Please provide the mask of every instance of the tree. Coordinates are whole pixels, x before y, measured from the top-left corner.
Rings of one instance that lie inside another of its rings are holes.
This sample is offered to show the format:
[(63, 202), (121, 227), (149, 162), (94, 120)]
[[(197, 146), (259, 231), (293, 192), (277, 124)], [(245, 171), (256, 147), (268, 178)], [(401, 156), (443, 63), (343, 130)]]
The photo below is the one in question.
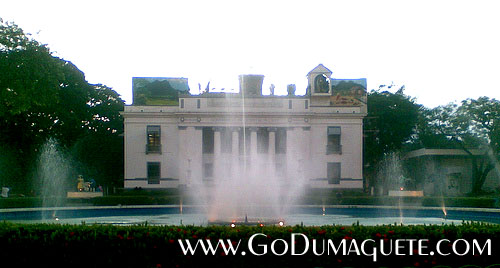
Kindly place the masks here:
[(451, 104), (437, 107), (426, 112), (426, 120), (428, 123), (419, 130), (419, 139), (421, 144), (426, 147), (430, 147), (435, 146), (461, 149), (467, 153), (471, 159), (472, 171), (472, 194), (477, 194), (482, 192), (482, 187), (488, 175), (495, 167), (498, 163), (498, 158), (500, 147), (500, 101), (486, 97), (481, 97), (476, 100), (470, 99), (462, 101), (461, 105)]
[(82, 164), (81, 168), (82, 172), (96, 180), (97, 184), (119, 187), (123, 182), (123, 168), (124, 164), (123, 159), (124, 154), (123, 149), (124, 147), (122, 134), (123, 132), (123, 119), (119, 112), (123, 110), (124, 103), (116, 92), (107, 86), (98, 84), (100, 85), (93, 85), (93, 89), (88, 99), (88, 109), (92, 115), (92, 120), (84, 122), (84, 127), (90, 133), (83, 136), (74, 144), (73, 153), (77, 160)]
[(7, 114), (16, 115), (25, 112), (34, 107), (42, 107), (56, 103), (53, 96), (57, 94), (60, 80), (64, 77), (59, 60), (51, 55), (48, 48), (32, 39), (27, 35), (16, 25), (12, 23), (4, 23), (0, 18), (0, 117)]
[[(116, 92), (110, 88), (100, 84), (94, 85), (88, 83), (83, 72), (70, 62), (52, 55), (48, 47), (39, 43), (33, 39), (14, 23), (4, 23), (0, 18), (0, 147), (7, 147), (1, 145), (8, 145), (9, 152), (20, 156), (25, 166), (35, 162), (40, 147), (50, 138), (57, 138), (59, 144), (67, 149), (74, 147), (86, 147), (81, 145), (82, 141), (99, 141), (106, 142), (107, 150), (97, 150), (91, 154), (107, 161), (123, 162), (122, 156), (115, 158), (123, 149), (121, 133), (123, 132), (123, 121), (119, 112), (123, 109), (124, 103)], [(97, 166), (96, 174), (109, 173), (105, 166)], [(19, 174), (19, 179), (27, 180), (30, 171), (25, 168), (23, 174)], [(119, 177), (124, 172), (120, 169), (114, 168), (114, 176)]]
[(372, 90), (368, 95), (368, 115), (364, 123), (364, 132), (365, 136), (364, 143), (364, 155), (365, 175), (370, 179), (370, 185), (374, 185), (374, 181), (376, 168), (381, 160), (389, 153), (399, 151), (405, 143), (410, 140), (415, 131), (415, 127), (419, 117), (421, 106), (415, 103), (415, 100), (404, 94), (404, 86), (399, 89), (396, 93), (391, 93), (387, 91), (381, 91), (387, 86), (380, 86), (379, 90)]

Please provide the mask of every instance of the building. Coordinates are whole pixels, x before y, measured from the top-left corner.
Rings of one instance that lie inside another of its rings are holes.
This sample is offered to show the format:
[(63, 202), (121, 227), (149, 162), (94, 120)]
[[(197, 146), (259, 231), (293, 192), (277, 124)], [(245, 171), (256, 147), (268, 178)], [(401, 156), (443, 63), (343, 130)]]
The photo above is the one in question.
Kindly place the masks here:
[[(191, 95), (180, 85), (178, 98), (170, 98), (171, 94), (159, 94), (161, 82), (165, 92), (177, 89), (159, 79), (151, 91), (141, 89), (141, 105), (136, 104), (136, 94), (134, 91), (134, 105), (126, 106), (123, 113), (125, 125), (125, 188), (168, 188), (189, 187), (196, 184), (206, 184), (217, 183), (219, 177), (230, 178), (247, 170), (248, 166), (261, 170), (265, 165), (284, 184), (294, 184), (298, 177), (303, 178), (309, 187), (322, 188), (363, 189), (362, 161), (363, 131), (363, 119), (367, 114), (366, 97), (366, 79), (333, 79), (331, 71), (320, 64), (307, 74), (309, 85), (304, 96), (295, 95), (295, 85), (288, 85), (288, 95), (280, 96), (262, 94), (263, 75), (240, 75), (240, 93), (223, 93), (207, 92), (197, 95)], [(154, 99), (158, 97), (171, 99), (163, 103)], [(183, 81), (177, 77), (176, 82)]]
[[(404, 162), (411, 179), (415, 184), (416, 190), (423, 190), (425, 196), (457, 196), (466, 194), (471, 192), (472, 188), (472, 156), (460, 149), (435, 149), (423, 148), (406, 153), (404, 157)], [(483, 186), (483, 190), (488, 191), (494, 191), (500, 188), (500, 175), (496, 168), (488, 173)], [(483, 152), (477, 149), (470, 149), (470, 152), (479, 159), (483, 157)]]

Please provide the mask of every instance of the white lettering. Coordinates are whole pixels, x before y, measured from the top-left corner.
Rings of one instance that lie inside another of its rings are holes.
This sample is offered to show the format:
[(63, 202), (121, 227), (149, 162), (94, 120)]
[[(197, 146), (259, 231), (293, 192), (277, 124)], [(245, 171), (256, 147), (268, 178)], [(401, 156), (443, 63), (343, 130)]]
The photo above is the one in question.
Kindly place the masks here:
[[(281, 239), (275, 239), (271, 244), (271, 249), (272, 253), (278, 256), (283, 256), (288, 250), (288, 244), (285, 240)], [(284, 247), (284, 249), (282, 253), (277, 253), (275, 250), (275, 245), (277, 241), (281, 241), (283, 243)]]
[(404, 253), (400, 253), (400, 249), (404, 249), (404, 245), (400, 245), (400, 241), (401, 242), (406, 240), (400, 239), (396, 239), (395, 244), (395, 255), (402, 256), (400, 255), (405, 255)]
[(328, 256), (329, 254), (330, 256), (329, 251), (331, 247), (334, 252), (336, 256), (342, 247), (342, 251), (343, 255), (347, 255), (346, 246), (346, 240), (344, 239), (343, 238), (341, 242), (338, 247), (337, 249), (335, 246), (335, 245), (332, 240), (328, 240)]
[[(308, 251), (309, 247), (309, 241), (306, 235), (305, 235), (301, 233), (294, 233), (292, 234), (291, 243), (291, 254), (294, 255), (303, 255)], [(295, 237), (298, 236), (296, 235), (301, 236), (304, 238), (305, 246), (304, 251), (301, 253), (296, 253), (296, 246), (295, 248), (296, 241)]]
[(487, 252), (488, 256), (491, 256), (491, 239), (488, 239), (484, 245), (483, 248), (480, 247), (478, 242), (475, 238), (473, 241), (473, 255), (475, 255), (475, 249), (477, 249), (480, 256), (481, 255), (482, 255), (486, 247), (487, 247)]
[[(361, 255), (361, 254), (358, 247), (357, 243), (355, 239), (352, 239), (350, 244), (348, 254), (346, 255), (348, 255), (352, 252), (356, 253), (358, 256)], [(352, 249), (353, 247), (354, 244), (354, 249)]]
[[(463, 239), (459, 239), (453, 242), (452, 247), (454, 253), (459, 256), (462, 256), (466, 255), (469, 251), (470, 250), (470, 246), (467, 240)], [(457, 245), (459, 241), (463, 241), (465, 244), (465, 251), (463, 253), (459, 253), (457, 250)]]
[(423, 249), (427, 249), (427, 246), (422, 244), (425, 242), (428, 242), (428, 239), (421, 239), (419, 240), (418, 241), (418, 254), (421, 255), (428, 255), (430, 254), (423, 253)]
[(192, 255), (194, 255), (197, 247), (200, 242), (200, 240), (199, 239), (194, 248), (193, 249), (190, 242), (187, 238), (185, 241), (187, 245), (187, 248), (185, 248), (183, 243), (182, 240), (183, 239), (178, 239), (178, 242), (181, 247), (181, 249), (184, 255), (187, 255), (188, 253), (188, 252)]
[(449, 245), (450, 241), (451, 240), (446, 239), (442, 239), (438, 241), (436, 245), (436, 249), (439, 255), (446, 256), (450, 255), (450, 253), (444, 254), (446, 253), (441, 252), (441, 248), (440, 246), (443, 241), (449, 242), (448, 243)]
[(390, 247), (390, 249), (388, 253), (385, 253), (384, 250), (384, 240), (380, 240), (380, 250), (381, 254), (385, 256), (390, 256), (388, 255), (392, 254), (392, 242), (388, 243)]
[(373, 251), (371, 252), (366, 252), (365, 247), (365, 246), (367, 242), (371, 242), (375, 244), (375, 241), (371, 239), (366, 239), (368, 240), (364, 240), (361, 244), (361, 252), (366, 256), (371, 256), (373, 260), (373, 262), (376, 262), (377, 260), (377, 248), (375, 247), (373, 247)]
[(256, 246), (263, 248), (263, 249), (262, 253), (258, 253), (254, 251), (253, 247), (253, 243), (252, 243), (254, 238), (258, 236), (262, 236), (266, 237), (266, 235), (262, 233), (257, 233), (253, 235), (252, 235), (249, 240), (248, 243), (248, 248), (253, 255), (260, 256), (267, 254), (267, 245), (263, 244), (259, 244)]
[(317, 240), (315, 239), (313, 239), (313, 254), (317, 256), (320, 256), (324, 254), (325, 250), (325, 244), (323, 239), (322, 241), (322, 247), (323, 251), (320, 253), (317, 252), (317, 242), (316, 244)]

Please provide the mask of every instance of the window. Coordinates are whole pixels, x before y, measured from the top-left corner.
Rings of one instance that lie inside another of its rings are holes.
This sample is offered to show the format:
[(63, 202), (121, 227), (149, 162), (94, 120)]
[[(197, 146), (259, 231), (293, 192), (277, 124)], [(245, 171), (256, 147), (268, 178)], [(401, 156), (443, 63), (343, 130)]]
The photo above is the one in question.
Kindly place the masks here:
[(313, 93), (329, 93), (329, 78), (325, 77), (327, 76), (323, 74), (315, 77), (314, 81), (315, 85), (314, 83), (315, 92)]
[(285, 128), (278, 128), (275, 135), (275, 150), (276, 154), (286, 154), (286, 145), (287, 147), (286, 141), (287, 137), (287, 133)]
[(160, 162), (148, 162), (147, 165), (147, 176), (148, 184), (160, 184), (160, 179), (161, 175), (160, 170)]
[(327, 165), (327, 173), (328, 183), (331, 184), (340, 184), (341, 172), (341, 163), (337, 162), (328, 162)]
[(197, 108), (199, 109), (201, 106), (201, 100), (199, 99), (197, 99)]
[(180, 102), (180, 108), (184, 108), (184, 99), (181, 99)]
[(327, 133), (328, 137), (327, 143), (326, 154), (340, 154), (342, 153), (341, 140), (341, 128), (339, 127), (328, 127)]
[(309, 105), (308, 100), (305, 100), (305, 109), (308, 109)]
[(290, 109), (292, 109), (292, 100), (289, 100), (288, 107)]
[(161, 155), (161, 130), (160, 126), (147, 126), (147, 139), (146, 150), (146, 154), (153, 153), (160, 153)]
[(210, 127), (203, 127), (202, 132), (202, 143), (203, 141), (202, 152), (205, 154), (213, 154), (214, 152), (214, 132), (212, 128)]
[(205, 163), (204, 166), (203, 175), (204, 173), (204, 178), (209, 178), (213, 177), (213, 163)]

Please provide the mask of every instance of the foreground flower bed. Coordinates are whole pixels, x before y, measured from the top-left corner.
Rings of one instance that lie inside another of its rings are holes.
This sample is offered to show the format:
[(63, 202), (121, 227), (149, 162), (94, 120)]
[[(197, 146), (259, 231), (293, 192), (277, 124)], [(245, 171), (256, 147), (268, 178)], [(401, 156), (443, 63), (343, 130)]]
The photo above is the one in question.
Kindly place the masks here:
[[(76, 267), (434, 267), (460, 267), (472, 264), (482, 268), (499, 262), (500, 225), (475, 224), (420, 226), (330, 226), (316, 227), (288, 226), (280, 227), (274, 226), (256, 227), (238, 226), (234, 228), (223, 226), (200, 227), (194, 226), (146, 226), (73, 225), (39, 224), (30, 225), (7, 223), (0, 223), (0, 259), (14, 264), (9, 267), (43, 267), (49, 266)], [(438, 243), (440, 247), (439, 252), (435, 250)]]

